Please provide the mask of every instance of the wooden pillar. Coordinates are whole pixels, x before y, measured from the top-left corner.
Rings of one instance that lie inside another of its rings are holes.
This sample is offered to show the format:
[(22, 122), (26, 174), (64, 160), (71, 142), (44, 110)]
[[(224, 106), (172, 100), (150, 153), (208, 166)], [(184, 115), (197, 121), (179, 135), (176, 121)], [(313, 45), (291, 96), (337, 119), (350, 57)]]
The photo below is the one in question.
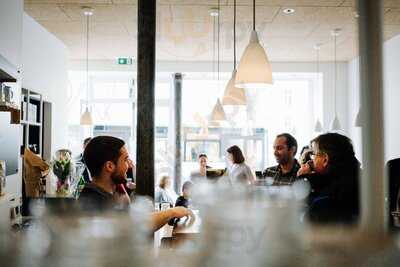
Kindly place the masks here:
[(383, 8), (382, 1), (372, 0), (358, 0), (359, 25), (360, 76), (361, 100), (361, 104), (363, 115), (362, 138), (363, 150), (363, 174), (360, 180), (361, 188), (361, 229), (371, 234), (380, 235), (386, 231), (386, 219), (385, 204), (386, 188), (384, 166), (384, 161), (383, 98), (382, 57), (382, 22)]
[(182, 140), (182, 134), (181, 130), (182, 126), (182, 74), (180, 73), (173, 74), (174, 94), (174, 137), (175, 135), (174, 150), (175, 155), (174, 158), (174, 168), (175, 186), (175, 190), (178, 194), (181, 190), (182, 182)]
[(154, 198), (154, 143), (155, 97), (155, 75), (156, 19), (156, 0), (138, 0), (138, 31), (137, 86), (138, 90), (137, 95), (137, 159), (136, 181), (137, 187), (136, 191), (140, 195), (147, 196)]

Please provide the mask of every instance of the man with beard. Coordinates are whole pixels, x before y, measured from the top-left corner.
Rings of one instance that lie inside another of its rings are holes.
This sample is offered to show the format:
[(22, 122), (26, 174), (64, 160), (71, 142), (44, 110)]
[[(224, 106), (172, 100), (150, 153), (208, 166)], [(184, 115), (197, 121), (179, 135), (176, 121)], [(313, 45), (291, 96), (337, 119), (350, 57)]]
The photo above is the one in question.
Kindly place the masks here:
[[(130, 199), (123, 185), (126, 181), (126, 174), (129, 167), (129, 156), (123, 140), (109, 136), (98, 136), (91, 140), (85, 149), (83, 157), (89, 171), (92, 177), (92, 183), (86, 184), (79, 197), (79, 203), (82, 211), (87, 212), (100, 212), (118, 209), (123, 210), (128, 208), (130, 203)], [(154, 213), (151, 216), (151, 226), (154, 231), (166, 224), (171, 218), (179, 218), (188, 216), (192, 213), (187, 209), (183, 207), (179, 207), (168, 210)]]
[(297, 150), (297, 142), (295, 138), (291, 135), (287, 133), (282, 133), (277, 136), (274, 142), (273, 148), (274, 150), (274, 155), (278, 164), (277, 166), (270, 167), (266, 169), (263, 173), (263, 177), (273, 177), (273, 185), (290, 185), (296, 180), (298, 169), (299, 171), (300, 166), (298, 162), (295, 157)]

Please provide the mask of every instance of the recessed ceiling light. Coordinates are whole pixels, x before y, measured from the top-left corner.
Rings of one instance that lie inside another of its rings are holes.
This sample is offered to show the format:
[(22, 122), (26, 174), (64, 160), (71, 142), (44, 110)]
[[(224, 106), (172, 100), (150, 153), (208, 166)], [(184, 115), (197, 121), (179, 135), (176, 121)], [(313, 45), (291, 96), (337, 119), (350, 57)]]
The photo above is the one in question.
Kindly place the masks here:
[(288, 14), (293, 14), (295, 11), (295, 9), (291, 8), (287, 8), (283, 10), (283, 13)]
[(87, 6), (83, 6), (82, 9), (84, 15), (87, 16), (92, 16), (93, 14), (93, 10), (92, 8)]
[(219, 9), (217, 8), (210, 8), (209, 12), (210, 16), (214, 17), (219, 16)]

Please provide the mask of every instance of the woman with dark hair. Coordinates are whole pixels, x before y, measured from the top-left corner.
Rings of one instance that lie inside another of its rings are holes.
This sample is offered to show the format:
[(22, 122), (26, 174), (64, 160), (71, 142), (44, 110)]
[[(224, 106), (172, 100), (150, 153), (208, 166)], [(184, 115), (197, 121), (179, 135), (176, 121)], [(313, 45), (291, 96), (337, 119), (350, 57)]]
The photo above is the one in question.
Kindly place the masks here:
[(246, 163), (245, 165), (245, 159), (242, 152), (238, 146), (234, 145), (227, 149), (228, 155), (227, 154), (228, 160), (231, 164), (231, 165), (228, 171), (230, 180), (231, 184), (235, 184), (239, 183), (248, 185), (254, 183), (255, 179), (252, 172), (250, 168)]
[(312, 141), (312, 160), (303, 165), (299, 171), (298, 176), (307, 178), (311, 184), (312, 192), (309, 197), (309, 205), (307, 213), (309, 219), (313, 222), (317, 222), (326, 223), (330, 222), (339, 223), (353, 223), (358, 220), (359, 210), (359, 205), (358, 178), (360, 171), (360, 164), (356, 158), (352, 144), (350, 139), (337, 133), (327, 133), (319, 136)]

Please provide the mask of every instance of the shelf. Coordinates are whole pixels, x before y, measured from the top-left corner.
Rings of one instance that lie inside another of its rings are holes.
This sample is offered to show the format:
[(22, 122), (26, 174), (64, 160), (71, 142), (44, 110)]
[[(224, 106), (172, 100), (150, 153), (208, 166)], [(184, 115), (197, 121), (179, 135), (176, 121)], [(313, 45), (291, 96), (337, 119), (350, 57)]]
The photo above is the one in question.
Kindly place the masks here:
[(33, 126), (40, 126), (38, 127), (42, 126), (42, 124), (38, 122), (34, 122), (26, 121), (22, 120), (20, 123), (24, 125)]
[(10, 124), (19, 124), (20, 122), (20, 109), (14, 104), (9, 103), (5, 102), (0, 102), (0, 111), (3, 112), (10, 112), (11, 114)]

